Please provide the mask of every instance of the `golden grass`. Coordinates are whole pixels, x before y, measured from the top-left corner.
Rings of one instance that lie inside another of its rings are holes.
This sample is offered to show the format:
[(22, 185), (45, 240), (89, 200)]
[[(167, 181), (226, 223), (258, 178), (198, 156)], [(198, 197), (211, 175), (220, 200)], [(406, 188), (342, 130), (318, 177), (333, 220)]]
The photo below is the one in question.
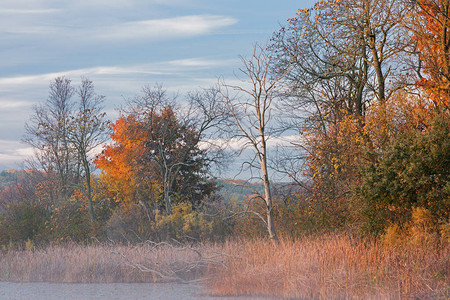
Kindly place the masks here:
[(134, 246), (108, 245), (80, 245), (50, 246), (44, 249), (12, 250), (0, 253), (0, 281), (85, 282), (148, 282), (187, 281), (207, 278), (206, 283), (206, 293), (219, 296), (246, 295), (255, 295), (294, 299), (450, 299), (450, 247), (448, 243), (432, 245), (428, 243), (424, 246), (409, 244), (390, 246), (377, 241), (355, 239), (345, 235), (324, 235), (319, 237), (310, 237), (297, 240), (282, 240), (277, 244), (267, 240), (228, 241), (222, 244), (210, 244), (197, 246), (199, 253), (188, 247), (144, 244)]
[[(205, 263), (201, 263), (198, 254), (192, 250), (180, 247), (176, 248), (165, 245), (156, 246), (149, 244), (144, 244), (133, 246), (109, 245), (83, 245), (70, 244), (62, 246), (60, 245), (50, 246), (44, 249), (26, 250), (21, 251), (11, 250), (0, 254), (0, 281), (29, 282), (72, 282), (93, 283), (130, 282), (156, 282), (193, 280), (203, 277), (207, 267)], [(214, 251), (213, 246), (204, 246), (201, 251), (208, 252)]]
[(209, 293), (216, 295), (256, 295), (295, 299), (450, 299), (450, 284), (449, 280), (450, 254), (448, 246), (437, 249), (422, 247), (387, 249), (378, 242), (356, 240), (344, 235), (337, 235), (303, 239), (298, 241), (281, 240), (278, 244), (265, 240), (258, 240), (243, 242), (228, 242), (223, 251), (233, 255), (227, 262), (228, 268), (219, 270), (215, 278), (209, 282)]

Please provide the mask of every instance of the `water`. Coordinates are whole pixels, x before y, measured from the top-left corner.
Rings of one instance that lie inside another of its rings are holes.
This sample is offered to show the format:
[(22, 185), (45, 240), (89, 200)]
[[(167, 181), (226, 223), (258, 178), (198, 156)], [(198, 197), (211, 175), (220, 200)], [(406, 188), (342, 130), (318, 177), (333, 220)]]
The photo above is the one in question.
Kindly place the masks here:
[(22, 283), (0, 282), (0, 300), (117, 300), (123, 300), (127, 299), (138, 300), (153, 300), (160, 299), (191, 300), (195, 299), (204, 300), (224, 300), (267, 299), (269, 298), (249, 297), (214, 297), (202, 295), (202, 290), (201, 286), (192, 284), (176, 284), (172, 283), (162, 284), (151, 283), (131, 284), (124, 283), (102, 284), (82, 284), (76, 283), (72, 284), (64, 283)]

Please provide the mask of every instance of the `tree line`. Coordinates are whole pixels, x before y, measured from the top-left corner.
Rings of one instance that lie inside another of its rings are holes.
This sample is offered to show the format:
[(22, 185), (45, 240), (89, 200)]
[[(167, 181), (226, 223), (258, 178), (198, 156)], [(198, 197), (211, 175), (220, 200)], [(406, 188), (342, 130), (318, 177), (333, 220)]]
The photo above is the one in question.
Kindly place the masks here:
[[(0, 240), (2, 244), (28, 239), (45, 240), (61, 238), (80, 240), (93, 236), (132, 240), (178, 238), (223, 238), (229, 235), (267, 235), (274, 240), (280, 235), (296, 237), (304, 233), (343, 230), (378, 236), (393, 230), (407, 234), (413, 222), (422, 224), (425, 230), (444, 236), (449, 236), (450, 186), (450, 121), (449, 117), (450, 77), (449, 31), (450, 2), (446, 0), (395, 1), (391, 0), (336, 0), (317, 2), (312, 8), (301, 9), (278, 30), (266, 46), (255, 45), (252, 55), (243, 58), (239, 85), (230, 85), (221, 78), (215, 87), (189, 93), (182, 102), (171, 96), (160, 86), (144, 87), (141, 94), (129, 100), (116, 121), (108, 122), (102, 108), (103, 96), (97, 94), (91, 81), (86, 79), (75, 89), (68, 78), (57, 78), (51, 83), (48, 100), (37, 107), (27, 125), (24, 141), (37, 149), (28, 169), (17, 183), (4, 189), (1, 194)], [(241, 166), (250, 170), (251, 182), (259, 182), (262, 187), (242, 201), (224, 198), (211, 171), (214, 166), (223, 167), (229, 157), (228, 142), (240, 140), (241, 152), (250, 148), (253, 154)], [(283, 175), (287, 184), (273, 186), (273, 174)], [(284, 143), (277, 145), (272, 142), (284, 139)]]

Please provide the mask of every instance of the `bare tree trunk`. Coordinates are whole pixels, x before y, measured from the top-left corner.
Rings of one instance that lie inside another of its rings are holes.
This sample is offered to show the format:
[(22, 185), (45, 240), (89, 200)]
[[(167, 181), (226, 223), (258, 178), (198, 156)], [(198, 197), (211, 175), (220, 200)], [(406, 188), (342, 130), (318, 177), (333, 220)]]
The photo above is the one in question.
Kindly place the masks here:
[(170, 195), (170, 184), (167, 179), (168, 178), (165, 178), (164, 183), (164, 202), (166, 210), (166, 212), (169, 216), (172, 212), (172, 205)]
[(266, 151), (267, 151), (266, 147), (266, 143), (264, 141), (262, 148), (262, 152), (261, 171), (263, 176), (264, 194), (265, 192), (264, 198), (266, 205), (267, 227), (268, 233), (270, 238), (277, 241), (277, 237), (274, 224), (273, 217), (273, 204), (268, 173), (267, 166)]
[(91, 176), (90, 167), (89, 163), (86, 158), (86, 154), (85, 153), (82, 157), (84, 171), (85, 171), (86, 192), (87, 199), (88, 203), (89, 215), (91, 223), (95, 222), (95, 216), (93, 206), (92, 195)]

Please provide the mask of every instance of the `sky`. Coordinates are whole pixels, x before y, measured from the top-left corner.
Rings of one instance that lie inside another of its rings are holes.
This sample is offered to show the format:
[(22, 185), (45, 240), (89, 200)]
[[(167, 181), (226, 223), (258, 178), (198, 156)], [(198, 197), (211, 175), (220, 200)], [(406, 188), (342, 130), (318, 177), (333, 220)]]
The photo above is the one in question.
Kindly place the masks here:
[(23, 160), (32, 154), (32, 149), (21, 142), (25, 124), (32, 114), (33, 106), (48, 99), (49, 83), (56, 77), (63, 76), (71, 79), (74, 86), (78, 85), (83, 77), (88, 78), (94, 82), (96, 93), (106, 96), (105, 109), (110, 119), (117, 117), (117, 110), (127, 99), (139, 94), (143, 86), (152, 86), (160, 84), (171, 93), (180, 94), (214, 85), (219, 77), (232, 82), (241, 66), (240, 57), (249, 55), (255, 42), (264, 44), (289, 18), (294, 17), (298, 9), (312, 6), (313, 0), (282, 0), (272, 1), (250, 0), (224, 0), (218, 1), (202, 0), (90, 0), (64, 1), (60, 0), (0, 0), (0, 170), (20, 168)]

